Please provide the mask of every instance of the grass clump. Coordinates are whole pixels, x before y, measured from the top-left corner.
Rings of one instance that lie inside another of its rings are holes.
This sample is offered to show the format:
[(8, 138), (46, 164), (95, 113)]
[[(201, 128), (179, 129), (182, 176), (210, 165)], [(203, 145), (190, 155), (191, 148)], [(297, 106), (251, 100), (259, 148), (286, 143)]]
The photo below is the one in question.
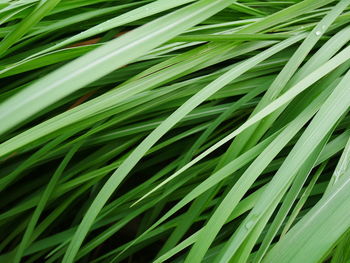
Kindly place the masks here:
[(18, 0), (0, 2), (0, 82), (0, 188), (1, 192), (0, 233), (0, 262), (186, 262), (261, 262), (270, 263), (293, 262), (349, 262), (350, 197), (350, 114), (350, 0), (259, 1), (245, 0), (140, 0), (136, 1), (94, 0)]

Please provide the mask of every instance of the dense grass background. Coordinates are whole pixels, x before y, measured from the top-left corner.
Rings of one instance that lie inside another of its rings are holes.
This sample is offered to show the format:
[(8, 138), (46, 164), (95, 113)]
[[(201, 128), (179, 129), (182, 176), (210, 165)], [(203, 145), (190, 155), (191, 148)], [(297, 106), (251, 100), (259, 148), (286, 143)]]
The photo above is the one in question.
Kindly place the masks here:
[(297, 263), (318, 262), (345, 263), (350, 261), (350, 116), (350, 0), (256, 0), (73, 0), (5, 0), (0, 2), (0, 196), (0, 262), (170, 262)]

